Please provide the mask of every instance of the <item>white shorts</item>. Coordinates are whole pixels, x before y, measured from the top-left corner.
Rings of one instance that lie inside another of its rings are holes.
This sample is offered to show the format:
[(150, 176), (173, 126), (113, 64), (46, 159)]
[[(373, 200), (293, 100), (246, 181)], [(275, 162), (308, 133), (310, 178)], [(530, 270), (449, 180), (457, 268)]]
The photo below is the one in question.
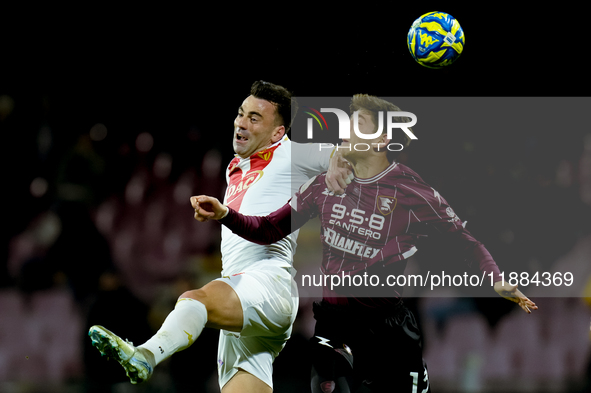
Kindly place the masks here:
[(242, 331), (238, 333), (220, 330), (220, 335), (218, 349), (218, 372), (220, 389), (241, 369), (255, 376), (272, 387), (272, 364), (290, 337), (293, 323), (297, 314), (299, 303), (296, 285), (289, 272), (281, 268), (267, 265), (262, 269), (245, 271), (231, 276), (217, 279), (230, 285), (237, 294), (241, 302), (244, 321)]

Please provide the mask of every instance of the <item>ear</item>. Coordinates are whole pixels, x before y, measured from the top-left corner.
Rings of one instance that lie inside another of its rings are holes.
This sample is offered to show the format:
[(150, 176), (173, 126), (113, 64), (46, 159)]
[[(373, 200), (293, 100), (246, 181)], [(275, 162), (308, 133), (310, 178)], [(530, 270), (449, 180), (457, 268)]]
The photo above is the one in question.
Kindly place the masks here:
[(285, 126), (283, 125), (276, 127), (273, 132), (271, 139), (272, 143), (275, 143), (282, 139), (285, 134)]
[(373, 150), (377, 152), (384, 151), (386, 150), (386, 146), (390, 143), (391, 139), (389, 139), (385, 133), (379, 137), (375, 143), (372, 143), (373, 149)]

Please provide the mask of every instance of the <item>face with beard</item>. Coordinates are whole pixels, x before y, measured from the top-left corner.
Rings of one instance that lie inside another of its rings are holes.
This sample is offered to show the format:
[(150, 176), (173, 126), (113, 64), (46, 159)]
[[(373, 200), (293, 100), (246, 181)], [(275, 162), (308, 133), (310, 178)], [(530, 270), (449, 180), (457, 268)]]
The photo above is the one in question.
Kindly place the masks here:
[(234, 130), (233, 147), (236, 154), (243, 158), (249, 157), (255, 153), (262, 150), (279, 141), (285, 133), (285, 128), (281, 123), (277, 113), (275, 105), (269, 101), (257, 98), (251, 95), (244, 100), (238, 111), (238, 114), (234, 122)]

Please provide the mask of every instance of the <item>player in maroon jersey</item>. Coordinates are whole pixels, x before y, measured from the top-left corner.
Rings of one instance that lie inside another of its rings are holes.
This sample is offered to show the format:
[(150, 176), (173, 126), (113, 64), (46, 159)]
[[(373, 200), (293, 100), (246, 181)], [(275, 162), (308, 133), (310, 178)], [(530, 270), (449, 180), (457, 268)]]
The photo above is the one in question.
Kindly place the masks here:
[[(317, 176), (302, 186), (299, 191), (284, 207), (265, 217), (244, 216), (223, 205), (215, 198), (201, 196), (191, 198), (197, 220), (218, 219), (235, 233), (253, 242), (267, 244), (274, 242), (300, 227), (312, 217), (318, 216), (322, 226), (323, 256), (321, 270), (326, 275), (376, 275), (383, 278), (392, 275), (398, 276), (404, 272), (407, 259), (417, 251), (416, 244), (420, 234), (440, 232), (470, 261), (478, 261), (481, 272), (495, 280), (494, 288), (501, 296), (516, 302), (528, 313), (538, 307), (514, 286), (502, 284), (498, 267), (486, 248), (471, 235), (445, 199), (410, 168), (389, 160), (385, 146), (391, 142), (385, 133), (373, 140), (360, 139), (353, 131), (353, 116), (351, 116), (351, 139), (343, 141), (339, 149), (355, 170), (355, 179), (341, 196), (328, 191), (323, 174)], [(430, 392), (427, 370), (422, 357), (422, 337), (413, 315), (403, 304), (401, 298), (403, 288), (388, 286), (362, 287), (342, 286), (335, 289), (324, 285), (322, 302), (314, 304), (315, 327), (312, 381), (312, 392), (349, 392), (364, 384), (371, 391), (382, 392), (396, 388), (403, 392)], [(375, 97), (359, 95), (353, 97), (350, 108), (351, 113), (358, 111), (359, 130), (367, 134), (375, 132), (377, 111), (400, 111), (393, 104)], [(374, 148), (364, 151), (353, 147), (359, 143), (373, 143)]]

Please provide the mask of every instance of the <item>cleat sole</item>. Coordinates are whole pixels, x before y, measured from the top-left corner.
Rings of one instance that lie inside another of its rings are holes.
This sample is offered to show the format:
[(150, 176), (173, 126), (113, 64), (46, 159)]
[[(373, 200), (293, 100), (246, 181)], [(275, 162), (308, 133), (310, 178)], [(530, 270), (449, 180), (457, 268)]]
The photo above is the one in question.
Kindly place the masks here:
[(104, 328), (98, 327), (90, 330), (88, 333), (91, 339), (93, 346), (98, 349), (102, 356), (106, 356), (109, 359), (114, 359), (118, 361), (125, 370), (127, 376), (130, 380), (132, 384), (138, 384), (149, 378), (149, 377), (144, 370), (138, 370), (130, 361), (133, 357), (129, 357), (120, 347), (116, 340)]

